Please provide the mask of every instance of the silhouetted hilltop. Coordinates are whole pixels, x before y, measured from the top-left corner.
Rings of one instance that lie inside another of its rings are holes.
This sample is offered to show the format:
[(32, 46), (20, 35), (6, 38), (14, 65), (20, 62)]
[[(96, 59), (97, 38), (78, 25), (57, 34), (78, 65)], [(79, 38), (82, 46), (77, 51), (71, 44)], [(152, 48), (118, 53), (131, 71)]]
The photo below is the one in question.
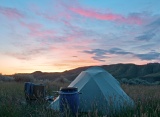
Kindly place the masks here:
[[(156, 81), (160, 81), (160, 63), (151, 63), (143, 65), (127, 64), (117, 64), (107, 65), (99, 66), (106, 70), (110, 73), (116, 78), (118, 79), (127, 78), (127, 79), (138, 78), (152, 82)], [(90, 67), (82, 67), (70, 70), (69, 70), (62, 72), (48, 73), (37, 71), (31, 74), (37, 79), (43, 79), (55, 80), (55, 81), (59, 79), (59, 78), (63, 80), (64, 79), (69, 81), (73, 81), (79, 74), (80, 72), (85, 70), (92, 66), (88, 66)]]
[(143, 65), (127, 64), (122, 64), (106, 65), (105, 65), (101, 67), (105, 69), (113, 75), (118, 78), (124, 77), (126, 78), (141, 77), (151, 74), (157, 73), (160, 72), (160, 64), (158, 63), (148, 63), (150, 64)]

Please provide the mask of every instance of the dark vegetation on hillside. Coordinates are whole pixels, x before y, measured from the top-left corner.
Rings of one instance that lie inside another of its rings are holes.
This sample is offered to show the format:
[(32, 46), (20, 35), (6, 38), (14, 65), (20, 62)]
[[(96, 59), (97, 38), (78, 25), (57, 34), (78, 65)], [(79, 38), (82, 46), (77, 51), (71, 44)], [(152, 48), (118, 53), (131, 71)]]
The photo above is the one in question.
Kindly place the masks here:
[[(99, 66), (106, 70), (110, 73), (117, 79), (120, 81), (122, 80), (126, 82), (126, 80), (135, 79), (140, 79), (151, 83), (159, 81), (160, 83), (160, 63), (151, 63), (144, 65), (126, 64), (119, 64), (107, 65)], [(40, 80), (48, 80), (52, 81), (65, 83), (66, 82), (70, 82), (74, 80), (81, 72), (89, 68), (90, 67), (81, 67), (75, 69), (69, 70), (62, 72), (55, 72), (49, 73), (38, 71), (36, 71), (30, 74), (15, 74), (11, 76), (7, 76), (9, 77), (8, 81), (13, 80), (12, 78), (14, 78), (16, 82), (24, 81), (22, 82), (32, 81), (33, 79)], [(1, 79), (6, 80), (5, 77), (5, 76), (0, 75)], [(138, 82), (140, 81), (136, 80), (134, 81)]]
[[(150, 82), (160, 81), (160, 63), (151, 63), (144, 65), (126, 64), (122, 64), (104, 65), (99, 67), (101, 67), (108, 71), (110, 73), (117, 79), (127, 78), (128, 79), (137, 78), (149, 81)], [(61, 73), (48, 73), (36, 72), (32, 73), (35, 78), (45, 79), (51, 78), (49, 79), (63, 78), (63, 77), (71, 81), (78, 76), (80, 72), (85, 70), (89, 68), (90, 67), (80, 67), (82, 68), (78, 68), (71, 70), (65, 71)]]
[(143, 65), (127, 64), (121, 64), (107, 65), (101, 66), (105, 69), (112, 74), (115, 78), (120, 79), (125, 78), (129, 79), (134, 78), (138, 78), (152, 82), (156, 81), (160, 81), (160, 63), (148, 63), (150, 64)]

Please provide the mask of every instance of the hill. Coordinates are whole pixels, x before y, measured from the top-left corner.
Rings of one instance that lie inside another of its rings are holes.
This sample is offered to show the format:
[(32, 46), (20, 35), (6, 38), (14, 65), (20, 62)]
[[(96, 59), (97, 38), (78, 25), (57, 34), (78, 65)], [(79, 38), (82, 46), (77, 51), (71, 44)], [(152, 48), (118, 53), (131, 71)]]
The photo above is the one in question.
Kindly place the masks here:
[[(128, 78), (126, 79), (138, 78), (149, 81), (150, 82), (160, 81), (160, 63), (151, 63), (143, 65), (127, 64), (117, 64), (107, 65), (99, 66), (106, 70), (110, 73), (117, 79)], [(85, 70), (90, 67), (81, 67), (76, 69), (68, 70), (63, 72), (59, 72), (47, 73), (39, 71), (38, 71), (31, 73), (34, 77), (34, 78), (39, 79), (43, 79), (41, 80), (47, 79), (57, 81), (61, 80), (68, 81), (72, 81), (78, 76), (81, 71)]]

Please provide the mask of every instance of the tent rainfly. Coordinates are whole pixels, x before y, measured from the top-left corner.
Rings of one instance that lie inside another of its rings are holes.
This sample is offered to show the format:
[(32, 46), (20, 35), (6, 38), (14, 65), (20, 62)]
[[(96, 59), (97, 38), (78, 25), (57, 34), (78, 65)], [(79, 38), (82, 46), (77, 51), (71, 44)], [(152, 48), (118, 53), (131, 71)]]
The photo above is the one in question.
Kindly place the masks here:
[[(133, 107), (134, 105), (134, 103), (132, 99), (124, 92), (119, 83), (112, 75), (105, 70), (99, 67), (92, 67), (84, 71), (82, 71), (76, 78), (68, 87), (77, 87), (79, 92), (83, 94), (78, 95), (80, 96), (80, 99), (79, 112), (90, 112), (95, 111), (95, 110), (104, 114), (107, 114), (120, 111), (128, 107)], [(51, 103), (50, 107), (55, 110), (59, 110), (59, 97), (57, 97), (54, 102)]]

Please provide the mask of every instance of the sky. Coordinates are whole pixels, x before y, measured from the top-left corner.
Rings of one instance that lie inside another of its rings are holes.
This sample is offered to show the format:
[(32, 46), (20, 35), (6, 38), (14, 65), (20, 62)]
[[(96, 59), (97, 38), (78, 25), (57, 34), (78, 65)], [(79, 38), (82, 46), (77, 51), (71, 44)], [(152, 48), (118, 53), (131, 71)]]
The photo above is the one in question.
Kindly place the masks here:
[(4, 74), (25, 73), (30, 73), (35, 71), (52, 72), (59, 72), (84, 66), (107, 65), (121, 63), (126, 63), (143, 64), (156, 62), (160, 62), (160, 0), (0, 0), (0, 73)]

